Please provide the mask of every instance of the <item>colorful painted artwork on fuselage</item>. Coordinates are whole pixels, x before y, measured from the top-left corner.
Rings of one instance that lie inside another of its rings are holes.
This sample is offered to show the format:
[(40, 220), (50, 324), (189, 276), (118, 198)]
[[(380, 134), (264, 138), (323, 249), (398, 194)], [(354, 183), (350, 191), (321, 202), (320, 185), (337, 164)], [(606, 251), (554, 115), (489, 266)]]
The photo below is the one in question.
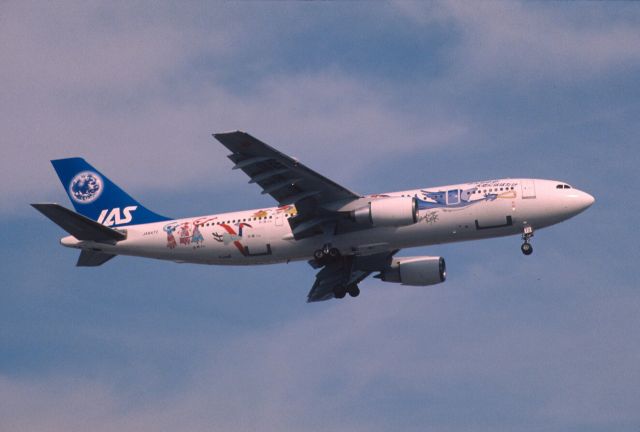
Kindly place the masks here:
[(215, 241), (223, 243), (226, 246), (233, 243), (235, 247), (239, 250), (242, 255), (246, 255), (246, 251), (244, 246), (242, 245), (241, 241), (243, 237), (243, 230), (246, 228), (252, 228), (252, 225), (245, 223), (241, 223), (237, 224), (238, 228), (238, 232), (235, 231), (233, 227), (228, 224), (223, 224), (217, 225), (225, 230), (222, 234), (213, 232), (215, 233), (212, 234)]
[(174, 249), (177, 245), (177, 243), (174, 234), (177, 228), (177, 223), (170, 223), (172, 224), (168, 224), (163, 227), (163, 231), (167, 233), (167, 247), (170, 249)]
[(250, 217), (251, 218), (259, 218), (257, 219), (266, 218), (269, 214), (270, 213), (266, 210), (260, 210), (258, 211), (253, 213)]
[[(251, 245), (251, 249), (247, 243), (251, 240), (246, 240), (244, 232), (248, 229), (253, 229), (253, 225), (243, 222), (236, 224), (238, 232), (229, 224), (224, 223), (217, 225), (225, 231), (222, 233), (215, 232), (211, 234), (216, 242), (222, 243), (226, 246), (233, 244), (244, 257), (261, 257), (272, 254), (271, 246), (269, 243), (265, 243), (259, 246), (257, 251), (253, 248), (257, 245)], [(254, 233), (245, 235), (250, 239), (257, 237)]]
[(285, 205), (277, 208), (277, 213), (282, 213), (289, 216), (289, 217), (293, 217), (297, 215), (297, 210), (294, 205)]
[(498, 199), (515, 199), (517, 194), (514, 186), (502, 186), (501, 188), (495, 187), (484, 189), (477, 187), (466, 189), (452, 189), (444, 191), (437, 191), (421, 190), (422, 198), (417, 198), (419, 210), (425, 210), (443, 208), (463, 208), (480, 202), (491, 201)]
[(174, 249), (177, 247), (191, 247), (194, 249), (204, 247), (204, 237), (199, 229), (205, 224), (200, 220), (180, 222), (181, 221), (173, 221), (163, 226), (163, 230), (167, 235), (167, 248)]

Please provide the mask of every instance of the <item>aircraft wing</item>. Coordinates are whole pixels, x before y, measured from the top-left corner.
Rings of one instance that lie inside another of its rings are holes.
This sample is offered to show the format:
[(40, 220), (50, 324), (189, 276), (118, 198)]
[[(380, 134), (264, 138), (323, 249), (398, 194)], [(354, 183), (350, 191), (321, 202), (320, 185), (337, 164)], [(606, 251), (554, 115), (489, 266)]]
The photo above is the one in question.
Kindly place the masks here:
[(382, 271), (385, 267), (389, 265), (393, 256), (399, 250), (393, 250), (372, 255), (362, 256), (342, 256), (337, 260), (333, 261), (326, 265), (317, 273), (315, 282), (308, 295), (307, 302), (317, 302), (331, 299), (335, 297), (334, 293), (336, 289), (353, 284), (358, 284), (370, 274), (376, 271)]
[(237, 131), (212, 135), (232, 152), (228, 157), (235, 164), (233, 169), (240, 169), (250, 177), (249, 183), (257, 183), (262, 189), (262, 194), (269, 194), (282, 206), (292, 204), (296, 206), (297, 216), (289, 220), (296, 238), (300, 238), (318, 233), (318, 228), (323, 224), (336, 219), (337, 215), (323, 209), (323, 205), (334, 202), (343, 201), (348, 202), (360, 198), (360, 196), (305, 166), (298, 161), (280, 152), (245, 132)]
[(305, 198), (313, 197), (318, 203), (360, 198), (354, 193), (310, 169), (296, 160), (284, 154), (244, 132), (234, 132), (214, 134), (215, 138), (233, 153), (227, 157), (233, 161), (235, 165), (232, 169), (240, 169), (251, 178), (250, 183), (256, 183), (262, 187), (262, 193), (271, 195), (281, 205), (292, 204)]

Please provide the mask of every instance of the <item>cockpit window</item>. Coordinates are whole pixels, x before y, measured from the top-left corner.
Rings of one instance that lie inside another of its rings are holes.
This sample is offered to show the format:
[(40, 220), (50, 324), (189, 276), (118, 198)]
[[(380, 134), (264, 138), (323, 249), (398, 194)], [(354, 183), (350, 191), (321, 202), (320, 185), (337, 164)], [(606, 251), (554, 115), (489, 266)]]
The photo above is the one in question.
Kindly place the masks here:
[(559, 184), (555, 187), (558, 189), (563, 189), (563, 185), (561, 184)]
[(564, 187), (564, 189), (571, 189), (571, 186), (565, 184)]
[(566, 184), (558, 184), (556, 187), (556, 189), (571, 189), (571, 186)]

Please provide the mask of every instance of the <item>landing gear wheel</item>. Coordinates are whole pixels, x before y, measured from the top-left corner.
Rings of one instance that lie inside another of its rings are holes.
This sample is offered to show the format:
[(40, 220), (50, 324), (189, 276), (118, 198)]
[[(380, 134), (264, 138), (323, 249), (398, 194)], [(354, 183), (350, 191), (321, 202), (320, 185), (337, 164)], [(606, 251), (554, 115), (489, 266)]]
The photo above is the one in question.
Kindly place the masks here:
[(347, 291), (351, 297), (358, 297), (360, 293), (360, 290), (358, 286), (354, 284), (354, 285), (349, 286), (347, 289)]
[(526, 242), (522, 244), (521, 249), (523, 254), (526, 255), (531, 255), (533, 251), (532, 245), (529, 243)]
[(345, 288), (338, 288), (334, 293), (335, 298), (340, 299), (344, 298), (345, 297), (347, 292)]
[(332, 260), (337, 260), (341, 255), (340, 250), (329, 245), (325, 245), (322, 249), (315, 250), (313, 255), (315, 260), (322, 265), (326, 264)]
[(525, 226), (523, 231), (522, 238), (523, 242), (524, 242), (521, 247), (521, 250), (524, 255), (531, 255), (533, 251), (533, 247), (530, 243), (530, 239), (534, 236), (533, 227), (529, 226)]

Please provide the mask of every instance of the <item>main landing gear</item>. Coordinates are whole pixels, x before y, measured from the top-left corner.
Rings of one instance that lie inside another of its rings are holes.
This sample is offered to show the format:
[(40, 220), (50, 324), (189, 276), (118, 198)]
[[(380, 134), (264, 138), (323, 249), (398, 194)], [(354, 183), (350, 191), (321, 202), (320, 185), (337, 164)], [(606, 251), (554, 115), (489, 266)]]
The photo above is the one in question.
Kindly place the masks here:
[(322, 249), (317, 249), (319, 250), (314, 251), (314, 257), (317, 262), (323, 265), (333, 260), (338, 259), (341, 255), (338, 249), (333, 247), (329, 244), (325, 244)]
[(530, 242), (530, 240), (533, 236), (533, 228), (529, 226), (528, 226), (524, 228), (523, 235), (522, 234), (523, 243), (521, 246), (521, 250), (524, 255), (531, 255), (533, 251), (533, 248)]
[(341, 287), (336, 289), (334, 293), (335, 298), (340, 299), (344, 298), (345, 297), (347, 293), (352, 297), (356, 297), (360, 294), (360, 290), (357, 284), (352, 284), (345, 287)]
[[(318, 266), (318, 267), (327, 265), (338, 262), (342, 257), (342, 256), (338, 248), (332, 247), (330, 243), (326, 243), (321, 249), (314, 250), (314, 258)], [(334, 295), (336, 299), (340, 299), (345, 298), (348, 293), (352, 297), (358, 297), (360, 293), (360, 289), (356, 283), (351, 283), (351, 284), (339, 286), (334, 289)]]

